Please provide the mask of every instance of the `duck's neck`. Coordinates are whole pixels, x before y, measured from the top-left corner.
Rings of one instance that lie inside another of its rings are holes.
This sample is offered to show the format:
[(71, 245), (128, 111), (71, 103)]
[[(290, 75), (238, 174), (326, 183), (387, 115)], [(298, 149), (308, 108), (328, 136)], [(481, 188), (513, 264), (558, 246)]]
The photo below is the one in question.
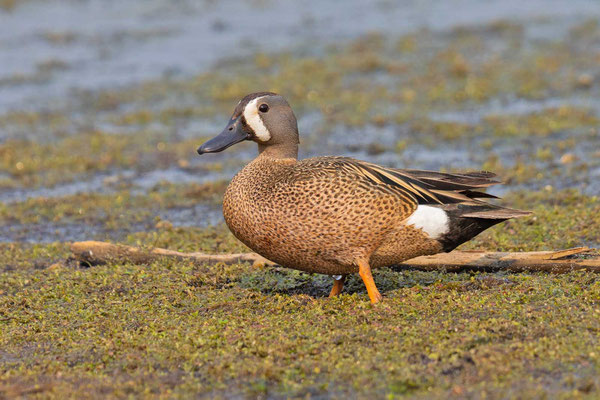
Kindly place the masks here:
[(297, 160), (298, 154), (298, 143), (284, 143), (280, 144), (272, 144), (267, 146), (260, 144), (258, 145), (259, 153), (259, 157), (263, 158), (267, 157), (277, 159), (292, 159)]

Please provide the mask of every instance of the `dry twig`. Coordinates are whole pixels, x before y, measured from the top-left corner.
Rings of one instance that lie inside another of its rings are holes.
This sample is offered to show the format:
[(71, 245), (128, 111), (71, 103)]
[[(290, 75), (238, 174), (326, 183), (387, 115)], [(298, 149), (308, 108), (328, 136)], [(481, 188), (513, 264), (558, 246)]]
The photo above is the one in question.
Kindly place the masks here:
[[(442, 253), (431, 256), (422, 256), (407, 261), (393, 268), (400, 270), (408, 269), (431, 270), (462, 271), (468, 270), (491, 271), (510, 271), (514, 272), (531, 271), (537, 271), (561, 273), (577, 270), (586, 270), (600, 273), (600, 254), (586, 247), (579, 247), (571, 249), (556, 251), (522, 252), (453, 251), (449, 253)], [(135, 264), (146, 264), (161, 258), (184, 259), (200, 263), (223, 263), (230, 264), (242, 262), (251, 262), (255, 265), (273, 265), (272, 262), (255, 253), (221, 254), (214, 255), (196, 252), (192, 253), (185, 253), (158, 248), (150, 249), (145, 249), (128, 246), (95, 241), (73, 242), (71, 249), (75, 259), (79, 261), (90, 265), (103, 264), (109, 262), (127, 262)], [(585, 254), (589, 257), (576, 258), (572, 256)]]

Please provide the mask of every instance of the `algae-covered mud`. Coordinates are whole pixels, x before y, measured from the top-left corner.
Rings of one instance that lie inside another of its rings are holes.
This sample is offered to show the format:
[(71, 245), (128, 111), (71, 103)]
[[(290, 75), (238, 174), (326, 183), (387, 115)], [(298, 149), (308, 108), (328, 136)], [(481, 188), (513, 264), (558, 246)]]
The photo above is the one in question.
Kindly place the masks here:
[(451, 171), (492, 170), (507, 184), (490, 190), (507, 206), (534, 211), (534, 216), (496, 226), (461, 248), (497, 251), (528, 251), (600, 245), (600, 4), (590, 1), (343, 2), (210, 1), (142, 2), (0, 0), (0, 398), (132, 397), (281, 398), (597, 398), (600, 394), (600, 279), (592, 273), (548, 274), (480, 274), (378, 270), (374, 277), (386, 301), (373, 308), (359, 279), (353, 278), (340, 298), (327, 299), (331, 278), (283, 269), (163, 262), (142, 266), (113, 264), (86, 268), (69, 259), (68, 242), (93, 239), (186, 251), (229, 252), (248, 251), (226, 230), (219, 205), (228, 180), (257, 152), (250, 142), (219, 153), (198, 157), (195, 148), (221, 130), (238, 100), (250, 91), (269, 90), (284, 94), (297, 114), (301, 135), (301, 156), (346, 155), (390, 166)]

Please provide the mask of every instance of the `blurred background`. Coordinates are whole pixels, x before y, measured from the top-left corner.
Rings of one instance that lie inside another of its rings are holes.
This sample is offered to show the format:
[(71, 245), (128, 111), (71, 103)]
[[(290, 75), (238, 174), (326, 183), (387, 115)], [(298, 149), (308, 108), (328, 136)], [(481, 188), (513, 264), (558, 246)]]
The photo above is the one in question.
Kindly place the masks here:
[[(159, 229), (178, 229), (181, 237), (202, 228), (223, 226), (219, 201), (229, 178), (256, 154), (255, 144), (245, 143), (218, 155), (197, 156), (195, 148), (222, 129), (238, 100), (251, 91), (269, 90), (284, 94), (296, 112), (301, 133), (301, 157), (320, 155), (347, 155), (389, 166), (452, 171), (477, 169), (494, 170), (507, 185), (491, 189), (494, 194), (507, 196), (507, 203), (527, 208), (562, 195), (577, 204), (594, 201), (600, 192), (600, 149), (598, 138), (600, 75), (600, 3), (596, 1), (511, 0), (403, 1), (279, 1), (257, 0), (221, 1), (156, 0), (146, 1), (68, 1), (0, 0), (0, 241), (41, 243), (98, 238), (134, 242)], [(593, 234), (573, 237), (572, 244), (597, 244)], [(193, 249), (193, 244), (182, 240), (172, 246)]]

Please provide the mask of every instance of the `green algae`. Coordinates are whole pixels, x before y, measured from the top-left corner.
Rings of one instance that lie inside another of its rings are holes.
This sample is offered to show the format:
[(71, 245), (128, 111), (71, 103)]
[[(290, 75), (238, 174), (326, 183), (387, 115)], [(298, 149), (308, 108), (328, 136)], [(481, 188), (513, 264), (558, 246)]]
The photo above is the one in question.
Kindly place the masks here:
[(194, 207), (200, 203), (216, 205), (220, 203), (227, 184), (224, 180), (202, 184), (174, 184), (164, 183), (156, 185), (145, 194), (135, 194), (129, 189), (118, 190), (113, 193), (83, 193), (67, 196), (51, 198), (41, 197), (31, 198), (23, 202), (9, 203), (0, 203), (0, 223), (9, 224), (75, 223), (86, 224), (107, 229), (120, 229), (137, 222), (146, 222), (155, 220), (155, 216), (158, 212), (176, 208)]
[(508, 206), (533, 212), (531, 217), (509, 221), (486, 231), (464, 246), (468, 248), (491, 248), (503, 251), (524, 251), (547, 250), (580, 246), (584, 244), (591, 246), (598, 246), (598, 228), (600, 224), (600, 199), (596, 196), (585, 196), (574, 190), (557, 191), (550, 186), (544, 190), (535, 192), (512, 192), (502, 200), (502, 204)]
[[(481, 122), (439, 121), (432, 114), (469, 109), (484, 105), (494, 99), (551, 99), (596, 91), (593, 78), (597, 67), (596, 55), (580, 43), (594, 43), (597, 31), (593, 23), (588, 21), (574, 27), (567, 36), (553, 40), (533, 41), (523, 34), (524, 26), (506, 21), (497, 21), (491, 24), (473, 27), (458, 27), (447, 33), (436, 33), (425, 30), (398, 38), (390, 38), (377, 34), (366, 35), (346, 44), (328, 47), (317, 55), (307, 51), (268, 53), (259, 53), (248, 59), (233, 59), (219, 64), (212, 70), (188, 78), (165, 78), (124, 88), (76, 93), (73, 101), (50, 112), (32, 112), (14, 111), (0, 116), (0, 125), (14, 137), (28, 135), (26, 140), (11, 139), (0, 144), (0, 171), (8, 175), (0, 177), (2, 187), (49, 186), (74, 180), (112, 168), (144, 168), (145, 163), (164, 168), (189, 163), (197, 144), (215, 132), (196, 132), (192, 138), (176, 134), (179, 126), (188, 126), (198, 120), (225, 121), (235, 103), (247, 93), (260, 90), (272, 90), (284, 94), (299, 116), (314, 113), (319, 116), (316, 132), (326, 132), (334, 126), (364, 127), (409, 124), (410, 140), (424, 137), (427, 142), (468, 140), (473, 137), (506, 138), (536, 136), (547, 137), (557, 133), (596, 127), (599, 119), (592, 111), (572, 106), (546, 108), (523, 115), (482, 115)], [(61, 66), (50, 60), (43, 69), (52, 70)], [(37, 137), (49, 137), (56, 139), (50, 143)], [(110, 132), (94, 127), (109, 126)]]
[(206, 228), (184, 227), (174, 227), (162, 221), (156, 225), (154, 230), (134, 233), (127, 236), (124, 242), (129, 244), (144, 247), (159, 247), (186, 252), (229, 253), (249, 252), (250, 250), (235, 238), (224, 224)]
[(187, 160), (191, 155), (200, 139), (173, 140), (169, 135), (153, 132), (143, 131), (128, 135), (117, 135), (96, 131), (90, 131), (66, 137), (53, 143), (45, 143), (28, 140), (8, 140), (0, 145), (0, 171), (10, 174), (13, 180), (24, 186), (33, 187), (43, 185), (47, 186), (72, 181), (92, 172), (104, 172), (120, 168), (130, 168), (145, 169), (150, 165), (161, 168), (173, 165), (188, 165)]
[(573, 107), (562, 107), (558, 108), (549, 108), (540, 112), (536, 112), (520, 116), (510, 115), (489, 115), (484, 118), (485, 122), (491, 129), (494, 135), (501, 136), (536, 136), (545, 137), (560, 132), (581, 130), (586, 128), (597, 127), (600, 121), (590, 110), (580, 109)]
[(501, 397), (508, 393), (537, 397), (550, 395), (585, 396), (599, 390), (597, 340), (600, 286), (594, 274), (576, 273), (563, 275), (529, 274), (507, 274), (498, 279), (492, 275), (378, 271), (375, 278), (385, 296), (385, 302), (375, 308), (369, 304), (358, 278), (351, 278), (343, 295), (335, 299), (325, 298), (330, 279), (277, 268), (255, 269), (247, 265), (199, 266), (181, 262), (159, 262), (144, 266), (108, 265), (84, 269), (61, 266), (11, 273), (0, 282), (0, 310), (3, 395), (10, 396), (24, 394), (36, 387), (38, 397), (58, 397), (102, 393), (113, 395), (165, 397), (190, 395), (255, 397), (259, 395), (303, 397), (309, 394), (335, 397), (375, 395), (379, 397), (409, 395), (419, 398), (444, 398), (453, 395)]

